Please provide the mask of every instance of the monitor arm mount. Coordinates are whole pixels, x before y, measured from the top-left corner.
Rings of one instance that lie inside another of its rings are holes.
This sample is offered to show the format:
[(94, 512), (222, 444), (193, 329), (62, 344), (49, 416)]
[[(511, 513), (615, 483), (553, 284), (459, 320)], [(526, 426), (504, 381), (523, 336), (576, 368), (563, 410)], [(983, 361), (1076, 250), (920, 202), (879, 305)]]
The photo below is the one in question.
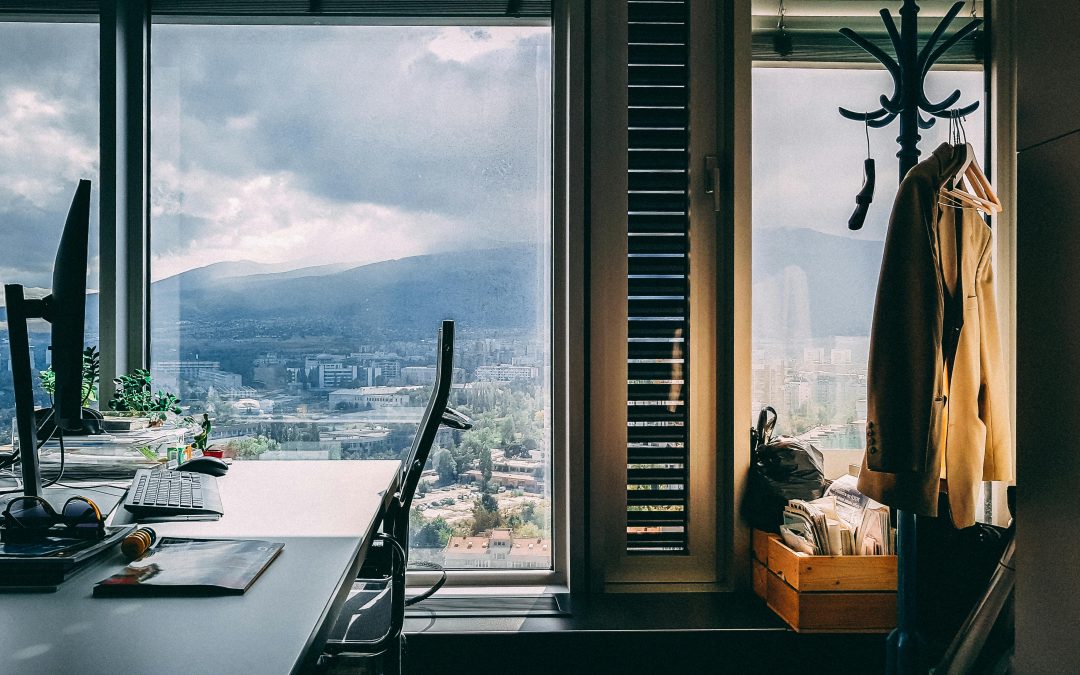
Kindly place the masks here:
[(24, 287), (18, 284), (6, 284), (4, 288), (13, 384), (16, 409), (16, 421), (19, 443), (19, 451), (24, 494), (28, 496), (41, 496), (41, 481), (37, 449), (37, 430), (34, 411), (33, 389), (27, 319), (40, 318), (52, 322), (52, 295), (42, 299), (25, 298)]

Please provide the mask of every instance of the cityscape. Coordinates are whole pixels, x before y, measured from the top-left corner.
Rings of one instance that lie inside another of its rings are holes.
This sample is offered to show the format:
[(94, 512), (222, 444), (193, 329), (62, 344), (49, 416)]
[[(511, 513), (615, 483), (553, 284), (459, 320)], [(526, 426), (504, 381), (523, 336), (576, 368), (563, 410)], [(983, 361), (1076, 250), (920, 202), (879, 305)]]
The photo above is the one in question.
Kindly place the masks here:
[[(475, 420), (474, 429), (464, 432), (443, 427), (438, 434), (416, 496), (411, 520), (413, 559), (459, 567), (550, 568), (550, 414), (544, 382), (548, 375), (538, 340), (525, 335), (499, 337), (459, 337), (450, 404)], [(153, 387), (180, 394), (185, 415), (208, 414), (213, 421), (212, 444), (236, 460), (323, 460), (398, 459), (408, 451), (435, 378), (435, 337), (428, 341), (357, 345), (355, 351), (339, 353), (268, 352), (254, 358), (243, 374), (222, 369), (221, 361), (208, 358), (152, 362)], [(3, 414), (9, 420), (15, 415), (10, 399), (10, 367), (5, 358)], [(507, 546), (507, 556), (486, 545), (491, 537)], [(38, 350), (35, 368), (46, 368), (48, 351)], [(228, 347), (206, 356), (226, 356)], [(39, 392), (38, 403), (47, 406), (47, 398)]]

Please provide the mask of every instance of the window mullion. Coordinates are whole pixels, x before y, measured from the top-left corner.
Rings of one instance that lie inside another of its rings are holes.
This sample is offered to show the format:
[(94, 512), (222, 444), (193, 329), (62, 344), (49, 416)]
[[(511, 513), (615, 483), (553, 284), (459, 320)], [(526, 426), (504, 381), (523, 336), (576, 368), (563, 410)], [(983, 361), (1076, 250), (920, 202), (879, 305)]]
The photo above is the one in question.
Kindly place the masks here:
[(100, 248), (101, 254), (100, 349), (102, 356), (101, 400), (110, 400), (113, 377), (147, 365), (149, 352), (148, 185), (149, 112), (149, 3), (108, 0), (101, 4), (100, 40), (101, 96), (100, 120)]

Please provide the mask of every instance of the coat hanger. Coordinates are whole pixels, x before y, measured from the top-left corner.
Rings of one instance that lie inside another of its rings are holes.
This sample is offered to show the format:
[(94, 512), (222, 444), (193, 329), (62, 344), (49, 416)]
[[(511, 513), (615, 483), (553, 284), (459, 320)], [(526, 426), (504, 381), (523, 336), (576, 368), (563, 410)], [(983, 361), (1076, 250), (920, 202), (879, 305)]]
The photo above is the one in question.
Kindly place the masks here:
[(870, 153), (869, 125), (864, 121), (867, 144), (867, 157), (864, 161), (864, 178), (862, 186), (856, 197), (856, 207), (848, 222), (849, 230), (858, 230), (862, 228), (870, 205), (873, 201), (876, 178), (875, 162)]
[(974, 149), (967, 140), (961, 117), (955, 114), (950, 117), (950, 141), (954, 147), (954, 151), (963, 153), (963, 159), (950, 180), (941, 188), (942, 203), (955, 206), (971, 206), (989, 215), (993, 215), (1004, 210), (1001, 203), (988, 179), (978, 163)]

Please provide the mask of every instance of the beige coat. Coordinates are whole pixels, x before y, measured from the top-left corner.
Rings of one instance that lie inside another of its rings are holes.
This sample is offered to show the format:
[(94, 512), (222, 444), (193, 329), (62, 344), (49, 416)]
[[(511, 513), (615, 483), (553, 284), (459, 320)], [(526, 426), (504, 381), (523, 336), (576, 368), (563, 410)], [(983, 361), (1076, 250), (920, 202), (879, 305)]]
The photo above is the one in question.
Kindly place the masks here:
[(954, 524), (960, 528), (974, 524), (980, 481), (1012, 479), (1012, 452), (1007, 390), (1001, 355), (993, 273), (991, 231), (975, 209), (938, 205), (938, 191), (958, 168), (963, 155), (945, 143), (909, 172), (899, 189), (890, 220), (876, 298), (869, 359), (866, 449), (858, 485), (862, 492), (882, 503), (921, 515), (937, 516), (938, 490), (947, 488)]

